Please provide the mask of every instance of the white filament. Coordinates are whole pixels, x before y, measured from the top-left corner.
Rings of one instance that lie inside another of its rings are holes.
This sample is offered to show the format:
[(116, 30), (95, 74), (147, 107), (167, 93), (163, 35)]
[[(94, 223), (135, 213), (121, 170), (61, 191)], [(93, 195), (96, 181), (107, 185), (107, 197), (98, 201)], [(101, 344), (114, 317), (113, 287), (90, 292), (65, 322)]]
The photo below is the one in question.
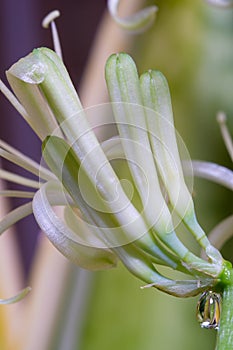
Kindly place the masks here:
[(226, 147), (232, 161), (233, 161), (233, 142), (228, 128), (226, 124), (227, 117), (226, 116), (224, 112), (219, 112), (217, 115), (217, 121), (219, 124), (222, 136)]
[(233, 172), (229, 169), (217, 164), (209, 162), (199, 161), (192, 161), (192, 169), (189, 169), (189, 164), (188, 164), (187, 168), (185, 163), (184, 167), (186, 175), (194, 173), (194, 176), (206, 179), (214, 182), (232, 190), (233, 190)]
[(14, 95), (7, 87), (2, 81), (1, 79), (0, 81), (0, 91), (2, 92), (12, 105), (26, 121), (30, 118), (29, 117), (25, 109), (24, 108), (17, 99)]
[(60, 41), (57, 29), (55, 22), (55, 19), (59, 17), (60, 16), (60, 12), (57, 10), (55, 10), (51, 12), (43, 19), (42, 23), (42, 27), (47, 29), (51, 25), (52, 38), (55, 52), (56, 52), (58, 56), (62, 59), (62, 53)]
[(0, 178), (8, 181), (22, 185), (33, 188), (38, 189), (40, 188), (40, 185), (38, 181), (31, 180), (27, 178), (11, 172), (5, 171), (7, 170), (0, 169)]
[(15, 303), (23, 299), (31, 290), (31, 288), (30, 287), (26, 287), (26, 288), (22, 290), (16, 295), (10, 298), (6, 299), (0, 299), (0, 305), (6, 305)]

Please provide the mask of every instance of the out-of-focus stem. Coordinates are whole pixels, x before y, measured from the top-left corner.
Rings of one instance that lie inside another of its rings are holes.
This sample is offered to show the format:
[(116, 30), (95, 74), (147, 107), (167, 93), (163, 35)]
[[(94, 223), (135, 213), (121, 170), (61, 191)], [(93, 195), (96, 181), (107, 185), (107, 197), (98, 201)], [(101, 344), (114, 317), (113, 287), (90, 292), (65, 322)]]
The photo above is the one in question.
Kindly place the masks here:
[(233, 270), (231, 270), (231, 278), (230, 283), (226, 285), (223, 292), (222, 304), (222, 308), (219, 331), (217, 338), (216, 350), (229, 350), (233, 349), (233, 302), (232, 304), (233, 296)]
[(79, 345), (82, 338), (83, 326), (83, 322), (86, 318), (86, 312), (92, 292), (93, 288), (93, 277), (92, 272), (77, 268), (76, 266), (70, 266), (69, 273), (67, 277), (68, 287), (65, 292), (62, 300), (59, 306), (59, 315), (52, 339), (52, 342), (49, 349), (64, 350), (64, 349), (68, 350), (79, 349)]
[[(23, 275), (20, 261), (19, 254), (13, 234), (15, 229), (11, 228), (1, 237), (0, 252), (0, 278), (2, 282), (0, 285), (0, 298), (7, 298), (17, 293), (23, 286)], [(12, 339), (18, 336), (20, 332), (20, 327), (22, 323), (21, 313), (24, 306), (24, 300), (18, 303), (10, 306), (0, 306), (0, 348), (10, 349), (10, 343)], [(1, 197), (0, 206), (0, 215), (4, 216), (9, 210), (6, 199)], [(0, 180), (0, 190), (4, 189), (2, 182)], [(15, 337), (11, 337), (13, 333)]]
[(32, 287), (32, 293), (26, 298), (25, 314), (21, 316), (24, 321), (22, 328), (20, 345), (15, 346), (14, 349), (27, 350), (35, 349), (33, 350), (49, 349), (49, 345), (51, 340), (52, 331), (55, 327), (58, 308), (66, 288), (67, 275), (70, 268), (70, 264), (51, 244), (45, 237), (41, 237), (38, 247), (37, 254), (35, 258), (31, 274), (30, 286)]

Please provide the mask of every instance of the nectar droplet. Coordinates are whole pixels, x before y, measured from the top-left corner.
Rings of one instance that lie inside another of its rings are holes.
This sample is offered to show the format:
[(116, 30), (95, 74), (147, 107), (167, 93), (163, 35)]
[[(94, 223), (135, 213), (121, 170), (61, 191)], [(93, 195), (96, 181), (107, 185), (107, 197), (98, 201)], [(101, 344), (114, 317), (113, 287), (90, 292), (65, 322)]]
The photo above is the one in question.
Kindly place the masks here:
[(197, 320), (200, 324), (202, 328), (213, 329), (219, 330), (219, 325), (221, 309), (221, 295), (218, 293), (211, 291), (206, 291), (201, 295), (199, 300), (197, 304), (197, 310), (196, 312)]

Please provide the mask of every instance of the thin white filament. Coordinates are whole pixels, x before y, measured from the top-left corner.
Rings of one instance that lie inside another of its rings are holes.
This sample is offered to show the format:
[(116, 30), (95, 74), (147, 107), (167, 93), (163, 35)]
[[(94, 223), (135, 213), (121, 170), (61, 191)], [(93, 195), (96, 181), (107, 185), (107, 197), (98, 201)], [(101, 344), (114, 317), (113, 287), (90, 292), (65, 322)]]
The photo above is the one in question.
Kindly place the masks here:
[(27, 122), (29, 118), (29, 117), (25, 109), (24, 108), (17, 99), (14, 95), (7, 87), (2, 81), (0, 78), (0, 90), (9, 101), (12, 105)]
[(6, 197), (23, 198), (33, 198), (34, 194), (35, 194), (34, 192), (24, 191), (5, 190), (0, 191), (0, 196)]
[(217, 121), (219, 124), (219, 125), (224, 142), (231, 159), (233, 162), (233, 143), (232, 138), (230, 134), (229, 130), (226, 124), (227, 117), (226, 117), (225, 113), (221, 112), (220, 111), (217, 115)]
[(6, 305), (15, 303), (21, 300), (31, 291), (31, 287), (26, 287), (26, 288), (22, 290), (16, 295), (10, 298), (6, 299), (0, 299), (0, 304), (2, 305)]
[[(6, 231), (6, 230), (17, 222), (24, 218), (33, 213), (32, 202), (31, 200), (30, 202), (29, 202), (18, 207), (7, 214), (0, 220), (0, 235)], [(49, 193), (49, 199), (52, 205), (56, 206), (57, 205), (73, 205), (73, 203), (70, 199), (69, 197), (65, 196), (63, 192), (58, 190), (54, 190)]]
[(45, 180), (50, 180), (55, 179), (54, 175), (47, 169), (41, 166), (37, 163), (31, 159), (1, 140), (0, 141), (0, 157), (2, 157), (15, 164), (38, 176)]
[(24, 177), (7, 171), (2, 169), (0, 169), (0, 178), (8, 181), (12, 182), (29, 187), (37, 189), (41, 188), (40, 187), (40, 183), (36, 181), (28, 179)]
[(52, 39), (53, 41), (54, 49), (58, 56), (62, 59), (62, 53), (60, 41), (57, 29), (55, 22), (55, 19), (59, 17), (60, 16), (60, 12), (57, 10), (55, 10), (51, 12), (43, 19), (42, 24), (43, 28), (47, 28), (46, 29), (50, 26), (51, 26)]
[(233, 235), (233, 214), (222, 221), (210, 232), (209, 236), (208, 236), (211, 242), (216, 248), (220, 250), (223, 246)]
[(20, 206), (13, 210), (3, 217), (0, 221), (0, 235), (6, 231), (6, 230), (17, 222), (26, 217), (32, 213), (32, 202), (30, 202)]
[(225, 187), (231, 190), (233, 190), (233, 172), (229, 169), (214, 163), (201, 161), (192, 161), (192, 169), (190, 169), (184, 162), (184, 166), (185, 174), (188, 175), (193, 173), (195, 175), (194, 176), (206, 179), (212, 181)]

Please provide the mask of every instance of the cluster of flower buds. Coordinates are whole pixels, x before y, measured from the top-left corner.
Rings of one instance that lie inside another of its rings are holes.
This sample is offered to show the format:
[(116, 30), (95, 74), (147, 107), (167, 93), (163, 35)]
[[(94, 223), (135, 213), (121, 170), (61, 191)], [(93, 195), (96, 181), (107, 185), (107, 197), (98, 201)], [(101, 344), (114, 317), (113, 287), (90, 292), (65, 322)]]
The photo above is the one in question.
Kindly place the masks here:
[[(84, 110), (61, 58), (52, 50), (45, 48), (39, 48), (20, 60), (7, 71), (7, 77), (17, 99), (2, 84), (1, 88), (41, 140), (43, 156), (49, 170), (43, 165), (36, 164), (4, 143), (1, 147), (5, 157), (37, 175), (40, 180), (36, 185), (24, 180), (24, 184), (38, 189), (31, 193), (32, 201), (9, 214), (0, 222), (2, 232), (13, 223), (32, 212), (41, 228), (61, 253), (81, 267), (93, 270), (109, 268), (115, 266), (119, 258), (129, 271), (146, 283), (173, 295), (183, 297), (192, 296), (217, 284), (225, 268), (225, 264), (219, 252), (210, 243), (206, 235), (197, 222), (192, 197), (185, 182), (176, 139), (169, 89), (166, 79), (160, 72), (150, 70), (139, 77), (133, 59), (125, 53), (113, 54), (106, 63), (106, 79), (111, 103)], [(98, 120), (100, 115), (113, 115), (110, 123), (114, 123), (118, 130), (118, 136), (100, 143), (89, 123), (87, 117), (90, 112)], [(191, 233), (206, 254), (208, 261), (202, 259), (191, 252), (177, 235), (176, 230), (182, 222), (186, 228), (187, 233)], [(191, 278), (180, 281), (173, 280), (164, 276), (158, 272), (156, 265), (163, 265), (190, 275)], [(62, 206), (65, 211), (60, 218), (54, 210), (54, 206)], [(125, 169), (125, 178), (122, 179), (121, 169)], [(118, 159), (118, 166), (113, 164)]]

